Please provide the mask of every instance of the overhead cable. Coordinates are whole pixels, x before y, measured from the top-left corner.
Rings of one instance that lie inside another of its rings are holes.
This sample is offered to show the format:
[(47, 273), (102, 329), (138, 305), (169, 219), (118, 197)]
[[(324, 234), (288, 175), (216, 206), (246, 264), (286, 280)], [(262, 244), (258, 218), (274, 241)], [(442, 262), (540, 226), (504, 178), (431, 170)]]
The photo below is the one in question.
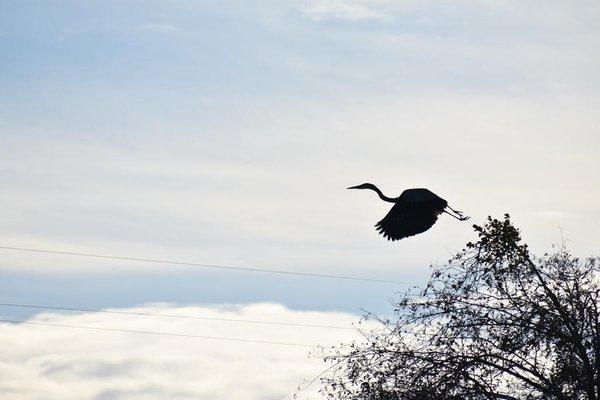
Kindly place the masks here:
[(125, 311), (102, 309), (78, 308), (64, 307), (40, 305), (9, 303), (0, 303), (0, 307), (13, 307), (20, 308), (43, 309), (51, 310), (81, 312), (100, 313), (126, 315), (163, 317), (202, 320), (257, 324), (288, 326), (318, 328), (346, 330), (355, 330), (355, 328), (347, 326), (323, 325), (317, 324), (269, 321), (240, 319), (213, 317), (208, 317), (193, 315), (167, 314), (160, 313)]
[(124, 329), (101, 327), (96, 327), (76, 325), (51, 323), (47, 322), (23, 321), (0, 319), (0, 323), (27, 325), (32, 325), (54, 327), (71, 328), (91, 330), (129, 333), (142, 334), (165, 336), (187, 338), (226, 341), (262, 344), (288, 346), (301, 347), (316, 347), (316, 345), (297, 343), (257, 340), (232, 338), (212, 336), (184, 334), (139, 330)]
[(391, 284), (409, 285), (408, 283), (390, 280), (352, 276), (303, 272), (266, 268), (239, 266), (231, 266), (190, 262), (186, 262), (170, 260), (117, 256), (108, 255), (102, 254), (86, 253), (57, 250), (51, 250), (31, 248), (4, 246), (0, 246), (0, 249), (51, 254), (75, 256), (106, 259), (154, 263), (206, 268), (211, 269), (232, 270), (267, 273), (280, 274), (295, 276), (301, 276), (349, 280)]

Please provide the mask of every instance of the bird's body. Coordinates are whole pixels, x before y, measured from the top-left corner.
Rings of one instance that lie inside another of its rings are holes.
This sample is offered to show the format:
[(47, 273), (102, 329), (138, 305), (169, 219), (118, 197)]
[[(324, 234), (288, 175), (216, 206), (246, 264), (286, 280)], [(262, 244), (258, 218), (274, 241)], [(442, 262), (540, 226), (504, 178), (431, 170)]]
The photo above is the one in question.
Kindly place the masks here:
[[(469, 217), (464, 217), (460, 211), (457, 211), (448, 206), (448, 202), (434, 193), (427, 189), (421, 188), (408, 189), (402, 192), (400, 196), (396, 198), (390, 198), (386, 196), (374, 185), (367, 183), (361, 185), (348, 188), (350, 189), (370, 189), (376, 191), (381, 199), (385, 201), (395, 203), (386, 216), (376, 224), (377, 231), (389, 240), (395, 241), (421, 233), (426, 231), (434, 225), (441, 213), (447, 213), (460, 220), (465, 220)], [(445, 208), (448, 208), (457, 214), (457, 216), (448, 212)]]

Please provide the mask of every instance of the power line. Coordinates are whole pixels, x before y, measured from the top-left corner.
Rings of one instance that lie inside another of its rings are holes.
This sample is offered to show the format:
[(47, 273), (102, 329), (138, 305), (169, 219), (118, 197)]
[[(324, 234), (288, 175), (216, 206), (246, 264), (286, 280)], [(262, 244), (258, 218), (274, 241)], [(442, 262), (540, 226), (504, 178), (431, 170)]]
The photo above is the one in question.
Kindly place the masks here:
[(188, 266), (213, 269), (246, 271), (279, 274), (325, 278), (364, 281), (378, 283), (409, 285), (408, 283), (390, 280), (340, 275), (312, 273), (265, 268), (250, 267), (230, 266), (189, 262), (155, 259), (118, 256), (88, 253), (73, 252), (54, 250), (48, 250), (32, 248), (13, 247), (5, 246), (0, 246), (0, 249), (63, 255), (97, 258), (119, 260), (166, 264)]
[(135, 330), (100, 327), (95, 327), (76, 325), (39, 322), (27, 321), (21, 321), (0, 319), (0, 323), (7, 323), (31, 325), (58, 327), (83, 329), (92, 330), (131, 333), (155, 335), (186, 338), (214, 340), (250, 343), (288, 346), (301, 347), (309, 347), (313, 348), (317, 345), (296, 343), (269, 341), (244, 339), (230, 338), (214, 336), (195, 335), (185, 334), (139, 330)]
[(63, 307), (40, 305), (21, 304), (9, 303), (0, 303), (0, 307), (13, 307), (22, 308), (45, 309), (67, 311), (101, 313), (127, 315), (164, 317), (203, 320), (242, 323), (260, 324), (286, 326), (319, 328), (348, 330), (356, 330), (352, 327), (348, 327), (329, 325), (325, 325), (302, 323), (281, 322), (271, 321), (249, 320), (227, 318), (207, 317), (188, 315), (168, 314), (158, 313), (136, 312), (109, 310), (78, 308)]

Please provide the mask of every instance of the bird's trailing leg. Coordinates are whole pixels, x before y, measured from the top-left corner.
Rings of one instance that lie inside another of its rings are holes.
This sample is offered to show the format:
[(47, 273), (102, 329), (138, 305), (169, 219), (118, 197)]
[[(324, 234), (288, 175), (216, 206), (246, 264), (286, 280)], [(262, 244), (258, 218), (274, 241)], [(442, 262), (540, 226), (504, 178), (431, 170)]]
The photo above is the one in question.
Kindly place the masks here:
[(451, 207), (448, 205), (445, 206), (450, 209), (452, 211), (458, 215), (462, 216), (464, 212), (456, 210)]
[(456, 219), (461, 221), (465, 221), (469, 219), (471, 217), (467, 216), (464, 216), (462, 212), (457, 210), (455, 210), (449, 206), (446, 206), (454, 213), (449, 212), (446, 210), (442, 211), (447, 214), (450, 215)]

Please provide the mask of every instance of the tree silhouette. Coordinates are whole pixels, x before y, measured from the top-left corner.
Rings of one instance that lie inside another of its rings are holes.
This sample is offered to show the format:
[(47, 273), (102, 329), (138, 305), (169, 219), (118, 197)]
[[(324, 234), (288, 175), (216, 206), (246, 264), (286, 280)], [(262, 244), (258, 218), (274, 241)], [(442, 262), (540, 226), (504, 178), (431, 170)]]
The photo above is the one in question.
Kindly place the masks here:
[(367, 336), (367, 344), (336, 348), (326, 353), (326, 359), (334, 365), (332, 374), (322, 380), (322, 391), (328, 398), (348, 400), (460, 400), (600, 399), (600, 378), (599, 271), (597, 259), (592, 258), (581, 260), (572, 256), (563, 246), (555, 247), (551, 253), (539, 258), (533, 256), (506, 214), (502, 220), (489, 218), (484, 226), (473, 225), (479, 240), (469, 244), (446, 264), (435, 268), (426, 287), (417, 294), (405, 294), (396, 305), (396, 321), (382, 320), (384, 328), (380, 334)]

